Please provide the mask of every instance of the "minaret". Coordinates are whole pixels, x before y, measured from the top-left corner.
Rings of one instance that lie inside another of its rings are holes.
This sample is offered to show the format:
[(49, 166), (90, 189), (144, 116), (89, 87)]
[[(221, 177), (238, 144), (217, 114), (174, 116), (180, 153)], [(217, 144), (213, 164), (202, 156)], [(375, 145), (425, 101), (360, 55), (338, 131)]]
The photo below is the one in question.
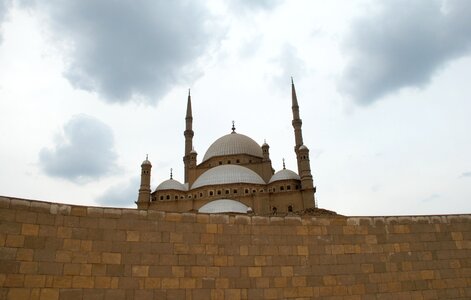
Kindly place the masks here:
[(292, 124), (294, 129), (295, 139), (295, 145), (294, 149), (297, 157), (298, 173), (301, 177), (301, 168), (300, 164), (301, 160), (299, 153), (299, 148), (302, 144), (303, 146), (302, 127), (302, 120), (300, 119), (299, 108), (296, 92), (292, 76), (291, 79), (292, 102), (292, 109), (293, 117)]
[(299, 108), (296, 92), (293, 80), (291, 77), (292, 91), (292, 105), (293, 119), (292, 124), (294, 128), (295, 138), (295, 145), (294, 149), (296, 154), (298, 167), (298, 173), (300, 177), (301, 181), (301, 185), (303, 201), (304, 208), (314, 207), (315, 203), (314, 194), (316, 190), (313, 183), (313, 179), (311, 173), (309, 154), (309, 149), (305, 146), (303, 142), (302, 131), (302, 120), (300, 119)]
[(193, 145), (192, 141), (194, 134), (193, 130), (192, 129), (192, 123), (193, 119), (192, 115), (191, 98), (190, 90), (189, 89), (188, 94), (187, 107), (185, 120), (186, 124), (186, 128), (184, 132), (185, 140), (185, 154), (183, 159), (184, 163), (184, 181), (185, 183), (189, 182), (190, 155), (193, 150)]
[(141, 180), (138, 198), (137, 202), (138, 209), (144, 209), (148, 208), (149, 205), (151, 200), (151, 193), (150, 184), (151, 170), (152, 166), (150, 160), (149, 162), (148, 157), (146, 154), (146, 159), (142, 162), (141, 167)]
[(266, 141), (267, 140), (265, 140), (261, 148), (262, 148), (263, 157), (264, 161), (270, 161), (269, 150), (270, 147), (269, 146)]

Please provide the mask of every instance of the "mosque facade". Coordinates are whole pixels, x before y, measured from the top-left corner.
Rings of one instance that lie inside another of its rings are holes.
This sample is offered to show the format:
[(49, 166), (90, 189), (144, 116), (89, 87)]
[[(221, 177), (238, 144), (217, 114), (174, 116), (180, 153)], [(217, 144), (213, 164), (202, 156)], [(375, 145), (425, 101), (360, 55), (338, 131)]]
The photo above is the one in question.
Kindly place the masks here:
[(184, 183), (171, 178), (162, 182), (152, 192), (150, 184), (152, 164), (147, 158), (141, 163), (141, 180), (138, 197), (136, 203), (139, 209), (148, 209), (175, 212), (183, 212), (196, 211), (207, 213), (231, 212), (240, 213), (252, 213), (261, 215), (293, 212), (315, 207), (315, 188), (310, 166), (309, 150), (303, 142), (302, 127), (295, 87), (291, 81), (292, 107), (294, 135), (295, 139), (294, 151), (297, 159), (297, 172), (286, 169), (283, 162), (283, 169), (275, 172), (270, 159), (269, 145), (265, 142), (260, 146), (257, 142), (245, 135), (237, 132), (233, 124), (231, 133), (221, 137), (211, 144), (199, 163), (198, 155), (193, 146), (194, 132), (192, 126), (193, 118), (191, 100), (191, 94), (188, 95), (187, 107), (185, 120), (186, 128), (184, 132), (185, 142), (185, 150), (183, 158), (184, 166)]

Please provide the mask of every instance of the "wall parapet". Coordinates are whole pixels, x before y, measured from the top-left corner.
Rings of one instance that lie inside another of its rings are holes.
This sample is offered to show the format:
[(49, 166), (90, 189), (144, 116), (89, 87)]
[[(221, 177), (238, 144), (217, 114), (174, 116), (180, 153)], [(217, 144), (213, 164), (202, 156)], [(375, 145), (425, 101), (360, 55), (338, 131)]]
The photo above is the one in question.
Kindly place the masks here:
[(0, 299), (161, 299), (168, 298), (183, 299), (277, 299), (284, 298), (307, 299), (318, 297), (329, 299), (442, 299), (471, 298), (471, 214), (456, 215), (360, 217), (330, 216), (252, 216), (229, 214), (176, 213), (120, 208), (90, 207), (5, 197), (0, 197)]

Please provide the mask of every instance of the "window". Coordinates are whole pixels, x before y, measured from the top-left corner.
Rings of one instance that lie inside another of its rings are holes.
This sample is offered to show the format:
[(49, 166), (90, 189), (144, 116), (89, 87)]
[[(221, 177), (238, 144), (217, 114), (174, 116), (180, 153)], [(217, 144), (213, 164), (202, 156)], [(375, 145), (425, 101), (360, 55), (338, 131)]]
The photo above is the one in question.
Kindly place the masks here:
[(218, 190), (217, 193), (219, 195), (221, 195), (221, 190)]
[(202, 197), (203, 197), (203, 193), (200, 192), (199, 196)]
[(228, 160), (228, 164), (231, 164), (231, 160)]
[(288, 212), (293, 212), (293, 208), (292, 205), (289, 205), (288, 208)]
[(237, 194), (237, 189), (233, 189), (233, 193), (236, 194)]
[(214, 192), (213, 191), (209, 191), (209, 195), (212, 196), (213, 196)]
[(229, 188), (228, 190), (227, 188), (225, 191), (225, 194), (229, 194), (230, 192)]
[(280, 186), (280, 191), (284, 191), (284, 186)]
[(241, 162), (239, 161), (241, 160), (237, 159), (236, 162), (238, 164)]
[(162, 196), (160, 196), (160, 200), (163, 200), (165, 198)]
[(287, 190), (291, 190), (291, 186), (289, 185), (287, 185)]
[(296, 185), (295, 188), (297, 191), (299, 189), (299, 185)]
[(169, 200), (170, 198), (170, 196), (168, 195), (166, 195), (166, 199)]
[(275, 215), (277, 214), (277, 209), (278, 208), (274, 207), (272, 209), (272, 214)]
[(245, 193), (248, 194), (249, 192), (249, 190), (247, 189), (245, 189)]
[(252, 193), (256, 193), (256, 190), (254, 189), (253, 188)]
[(174, 199), (177, 200), (178, 200), (178, 195), (175, 195)]
[(219, 165), (222, 165), (222, 161), (219, 161)]

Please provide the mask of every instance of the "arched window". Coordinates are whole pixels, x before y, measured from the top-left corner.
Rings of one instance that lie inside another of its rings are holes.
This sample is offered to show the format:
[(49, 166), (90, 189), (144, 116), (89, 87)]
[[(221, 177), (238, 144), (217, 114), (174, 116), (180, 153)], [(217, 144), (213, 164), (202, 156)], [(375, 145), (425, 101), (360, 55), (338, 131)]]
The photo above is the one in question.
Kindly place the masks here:
[(288, 212), (293, 212), (293, 208), (292, 205), (289, 205), (288, 208)]

